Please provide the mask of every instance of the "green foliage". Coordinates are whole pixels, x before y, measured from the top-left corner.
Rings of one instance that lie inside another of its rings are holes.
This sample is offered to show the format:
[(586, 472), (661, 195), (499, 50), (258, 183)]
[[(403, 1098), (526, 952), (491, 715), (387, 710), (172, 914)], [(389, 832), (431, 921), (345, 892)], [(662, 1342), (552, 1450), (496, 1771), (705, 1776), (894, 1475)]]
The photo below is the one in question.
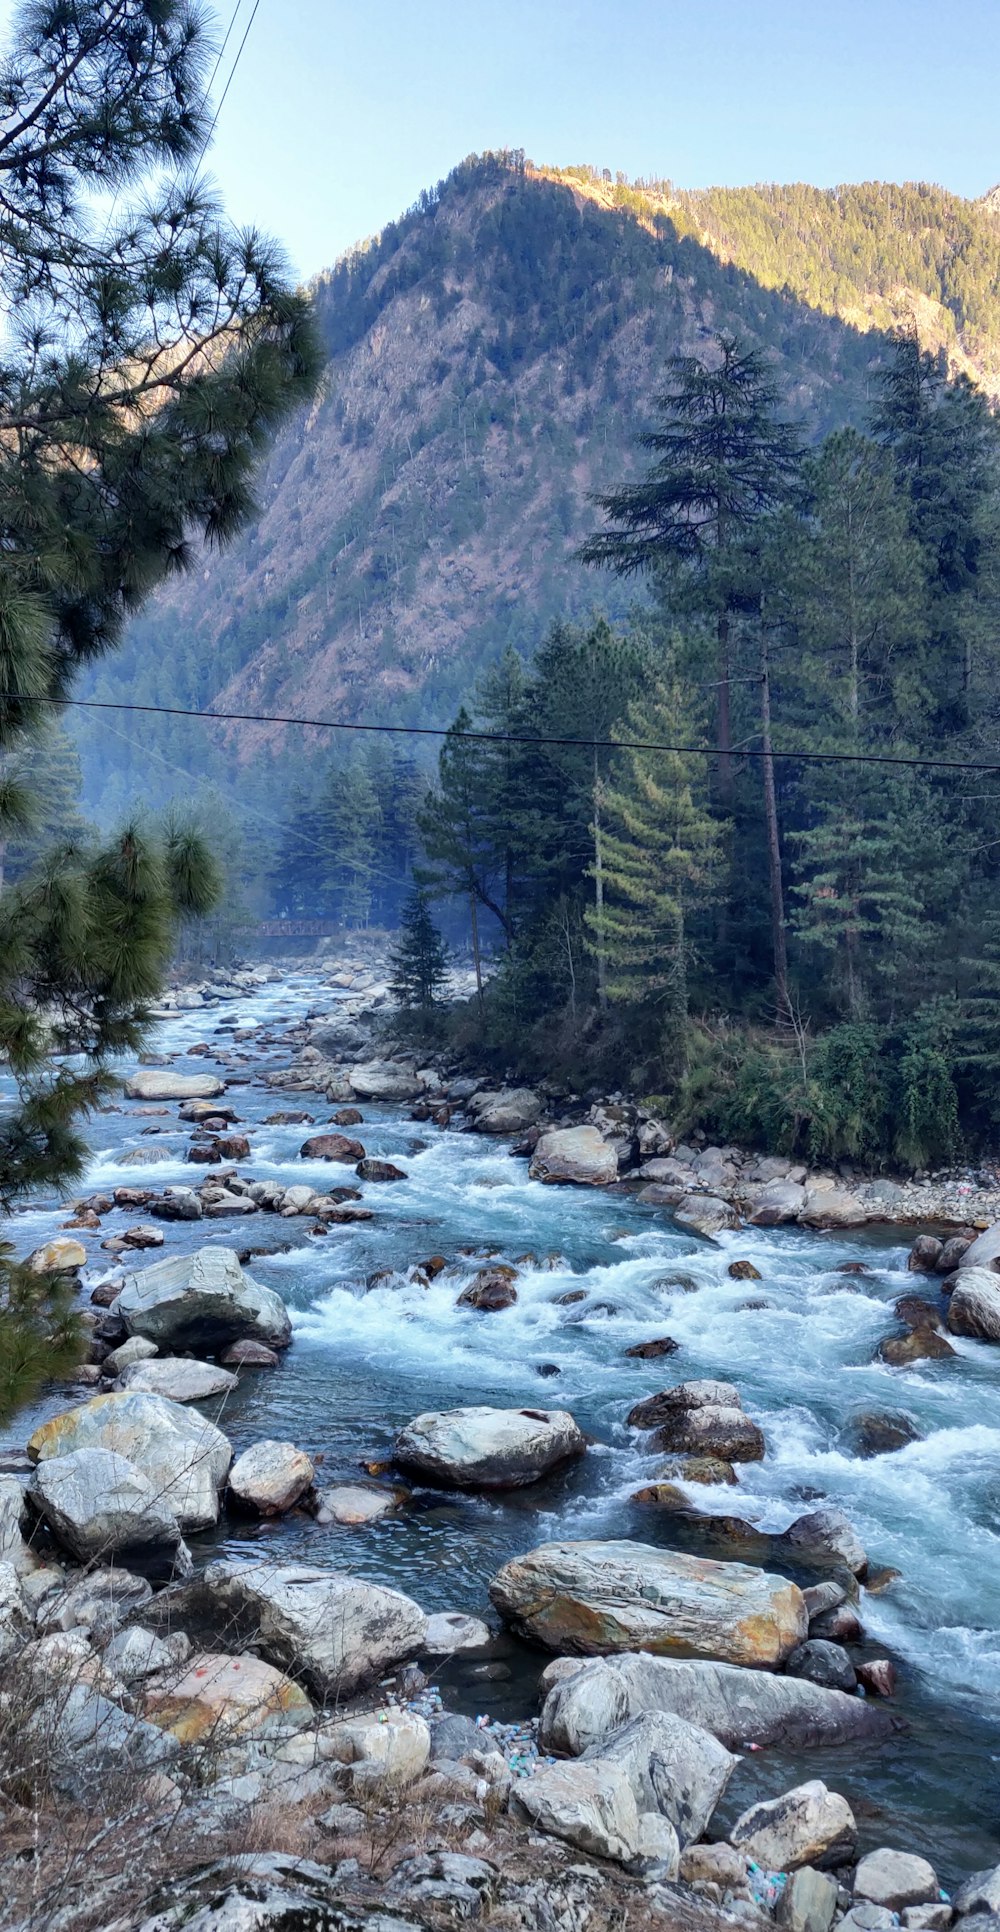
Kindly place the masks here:
[(68, 1375), (81, 1361), (87, 1335), (76, 1307), (75, 1278), (56, 1274), (36, 1275), (16, 1261), (13, 1248), (0, 1245), (0, 1421), (6, 1421), (48, 1378)]
[(390, 955), (390, 987), (400, 1006), (409, 1011), (415, 1009), (426, 1015), (436, 1004), (447, 976), (447, 953), (430, 916), (425, 893), (415, 887), (403, 910), (398, 940)]

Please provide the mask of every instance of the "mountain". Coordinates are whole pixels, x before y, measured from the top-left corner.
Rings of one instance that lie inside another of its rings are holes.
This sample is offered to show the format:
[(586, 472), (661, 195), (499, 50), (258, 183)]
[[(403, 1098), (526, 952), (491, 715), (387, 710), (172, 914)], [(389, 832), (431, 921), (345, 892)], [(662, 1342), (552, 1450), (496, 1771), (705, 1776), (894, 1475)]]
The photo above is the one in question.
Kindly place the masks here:
[[(95, 671), (84, 694), (150, 703), (339, 718), (446, 724), (478, 673), (509, 642), (529, 654), (554, 615), (622, 609), (632, 592), (578, 564), (573, 551), (595, 521), (591, 495), (636, 470), (636, 444), (671, 353), (701, 351), (716, 329), (732, 328), (770, 352), (791, 411), (816, 435), (863, 414), (870, 375), (885, 349), (880, 330), (911, 314), (922, 336), (993, 390), (1000, 384), (1000, 222), (993, 197), (970, 204), (933, 187), (759, 188), (681, 193), (665, 182), (635, 186), (590, 169), (544, 170), (511, 153), (469, 159), (398, 221), (318, 278), (314, 291), (330, 355), (323, 391), (309, 413), (280, 439), (261, 478), (261, 518), (224, 556), (204, 555), (134, 622), (124, 649)], [(77, 714), (89, 803), (108, 813), (134, 795), (157, 801), (189, 770), (278, 799), (286, 788), (289, 750), (298, 761), (330, 738), (276, 727), (243, 727), (228, 736), (199, 722), (141, 720)]]

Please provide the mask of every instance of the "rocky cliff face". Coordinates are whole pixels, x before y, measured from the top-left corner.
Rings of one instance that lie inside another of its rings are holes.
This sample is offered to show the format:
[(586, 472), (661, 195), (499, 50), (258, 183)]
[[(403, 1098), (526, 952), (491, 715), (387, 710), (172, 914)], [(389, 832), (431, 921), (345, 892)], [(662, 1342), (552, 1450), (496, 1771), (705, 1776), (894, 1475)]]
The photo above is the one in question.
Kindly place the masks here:
[[(574, 548), (596, 520), (591, 494), (622, 479), (636, 464), (635, 444), (671, 353), (700, 351), (717, 328), (733, 327), (771, 352), (792, 410), (817, 433), (859, 414), (882, 339), (744, 271), (732, 227), (721, 240), (710, 232), (709, 214), (648, 197), (616, 198), (602, 181), (541, 175), (508, 158), (467, 163), (376, 241), (319, 279), (316, 294), (331, 354), (321, 398), (276, 447), (261, 483), (261, 519), (232, 551), (200, 559), (192, 573), (166, 589), (133, 628), (125, 650), (95, 674), (86, 694), (236, 710), (447, 723), (478, 672), (509, 642), (529, 652), (552, 617), (602, 605), (614, 614), (630, 594), (576, 562)], [(145, 787), (150, 744), (175, 767), (188, 763), (189, 741), (181, 729), (143, 723), (141, 750), (116, 740), (113, 754)], [(281, 727), (242, 729), (221, 758), (246, 760), (289, 742)], [(105, 721), (86, 720), (80, 738), (93, 775), (96, 748), (107, 766)]]

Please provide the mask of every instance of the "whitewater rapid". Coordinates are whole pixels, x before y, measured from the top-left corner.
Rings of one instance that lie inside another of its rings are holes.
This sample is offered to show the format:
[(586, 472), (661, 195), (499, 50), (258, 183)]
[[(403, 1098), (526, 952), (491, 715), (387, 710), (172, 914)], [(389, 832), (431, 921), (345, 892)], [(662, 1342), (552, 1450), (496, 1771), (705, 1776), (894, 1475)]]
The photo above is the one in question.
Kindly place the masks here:
[[(826, 1776), (857, 1803), (868, 1843), (910, 1843), (955, 1872), (996, 1861), (1000, 1795), (1000, 1349), (956, 1340), (956, 1358), (894, 1370), (873, 1359), (879, 1339), (896, 1328), (891, 1303), (904, 1290), (935, 1291), (904, 1272), (909, 1241), (899, 1229), (846, 1234), (747, 1229), (704, 1242), (626, 1194), (541, 1186), (503, 1144), (409, 1120), (407, 1109), (364, 1105), (360, 1135), (369, 1154), (398, 1162), (408, 1179), (364, 1188), (375, 1219), (309, 1237), (306, 1222), (259, 1215), (236, 1221), (166, 1224), (167, 1253), (204, 1244), (292, 1246), (252, 1260), (251, 1273), (283, 1295), (293, 1316), (294, 1342), (278, 1369), (248, 1378), (223, 1405), (207, 1405), (239, 1450), (264, 1435), (290, 1438), (321, 1460), (324, 1483), (388, 1457), (397, 1428), (423, 1410), (476, 1402), (569, 1408), (594, 1442), (582, 1464), (535, 1492), (500, 1498), (421, 1497), (414, 1508), (368, 1529), (322, 1529), (304, 1517), (276, 1526), (233, 1526), (194, 1541), (197, 1562), (224, 1543), (245, 1553), (251, 1539), (291, 1558), (321, 1559), (405, 1588), (429, 1609), (484, 1611), (488, 1579), (509, 1554), (549, 1538), (617, 1535), (667, 1542), (670, 1521), (628, 1500), (662, 1462), (623, 1420), (638, 1397), (681, 1379), (714, 1375), (734, 1382), (768, 1442), (765, 1462), (740, 1468), (738, 1487), (688, 1485), (693, 1504), (777, 1531), (822, 1499), (845, 1509), (875, 1563), (901, 1572), (890, 1590), (861, 1599), (869, 1655), (890, 1654), (900, 1667), (899, 1705), (910, 1731), (879, 1750), (752, 1760), (756, 1795), (809, 1775)], [(91, 1122), (92, 1161), (79, 1193), (201, 1180), (184, 1161), (189, 1129), (124, 1108)], [(299, 1158), (304, 1127), (262, 1124), (269, 1113), (302, 1106), (323, 1123), (331, 1111), (319, 1096), (290, 1096), (248, 1083), (227, 1094), (252, 1142), (252, 1177), (330, 1186), (331, 1168)], [(239, 1002), (163, 1022), (157, 1042), (171, 1054), (216, 1037), (219, 1021), (266, 1029), (331, 1003), (330, 988), (303, 974)], [(519, 1264), (516, 1306), (489, 1316), (455, 1306), (463, 1285), (490, 1256)], [(851, 1418), (867, 1410), (903, 1412), (921, 1436), (901, 1450), (862, 1461), (849, 1446)], [(523, 1715), (540, 1660), (512, 1647), (510, 1679), (490, 1689), (491, 1709)], [(62, 1218), (48, 1201), (10, 1223), (21, 1253), (49, 1236)], [(65, 1406), (66, 1395), (50, 1391), (6, 1432), (6, 1444), (21, 1447), (35, 1419)], [(677, 1355), (650, 1362), (626, 1358), (632, 1344), (668, 1334), (680, 1345)], [(428, 1287), (410, 1271), (436, 1253), (450, 1266)], [(162, 1143), (162, 1159), (139, 1167), (121, 1164), (124, 1153)], [(726, 1270), (735, 1258), (752, 1261), (762, 1280), (735, 1281)], [(96, 1235), (87, 1286), (109, 1272)], [(863, 1275), (838, 1273), (845, 1261), (867, 1264)], [(476, 1707), (456, 1681), (453, 1701)], [(261, 1063), (247, 1044), (250, 1076)]]

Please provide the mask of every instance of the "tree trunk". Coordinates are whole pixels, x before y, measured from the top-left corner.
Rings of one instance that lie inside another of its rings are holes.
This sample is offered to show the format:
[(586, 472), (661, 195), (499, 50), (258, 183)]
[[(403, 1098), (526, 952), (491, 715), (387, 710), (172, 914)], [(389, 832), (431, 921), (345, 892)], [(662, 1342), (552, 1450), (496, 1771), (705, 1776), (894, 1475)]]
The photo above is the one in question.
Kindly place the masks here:
[(779, 1021), (787, 1019), (791, 1012), (788, 982), (787, 954), (780, 846), (772, 745), (769, 673), (766, 628), (761, 624), (761, 709), (763, 754), (762, 765), (769, 872), (772, 937), (776, 1002)]
[(593, 821), (595, 861), (594, 871), (595, 881), (595, 926), (597, 938), (596, 953), (599, 1007), (603, 1012), (607, 1007), (605, 939), (604, 934), (604, 897), (603, 862), (600, 811), (600, 786), (597, 747), (594, 748)]
[(478, 1003), (481, 1011), (483, 1004), (483, 983), (478, 924), (478, 909), (475, 891), (470, 891), (470, 915), (471, 935)]
[(731, 658), (730, 621), (727, 612), (722, 612), (717, 621), (718, 727), (719, 758), (718, 763), (718, 787), (720, 798), (726, 807), (730, 805), (733, 787), (730, 684)]

